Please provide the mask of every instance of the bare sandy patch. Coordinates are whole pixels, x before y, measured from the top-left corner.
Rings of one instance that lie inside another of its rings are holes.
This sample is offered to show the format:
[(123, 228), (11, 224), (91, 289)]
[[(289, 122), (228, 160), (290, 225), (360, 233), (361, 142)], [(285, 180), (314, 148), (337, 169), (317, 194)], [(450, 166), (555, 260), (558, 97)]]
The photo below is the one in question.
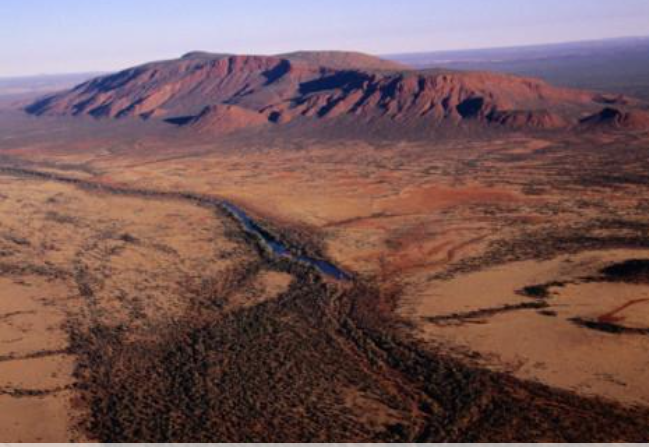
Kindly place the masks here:
[(648, 307), (645, 298), (649, 297), (649, 285), (609, 282), (597, 276), (603, 267), (628, 259), (649, 258), (649, 251), (635, 250), (587, 251), (578, 255), (564, 255), (549, 261), (527, 261), (508, 264), (448, 280), (434, 282), (417, 298), (411, 292), (409, 300), (405, 301), (401, 313), (417, 323), (419, 337), (456, 355), (479, 353), (481, 363), (496, 370), (509, 372), (521, 378), (534, 380), (587, 395), (599, 396), (629, 404), (649, 405), (649, 383), (646, 379), (646, 371), (649, 366), (649, 337), (638, 333), (610, 333), (581, 325), (577, 321), (600, 321), (615, 318), (616, 323), (633, 328), (648, 328)]
[(499, 189), (473, 186), (458, 188), (452, 188), (436, 185), (423, 185), (404, 189), (398, 196), (375, 201), (374, 210), (378, 212), (387, 210), (403, 214), (422, 213), (429, 212), (436, 209), (460, 205), (510, 202), (519, 200), (517, 196), (510, 191)]

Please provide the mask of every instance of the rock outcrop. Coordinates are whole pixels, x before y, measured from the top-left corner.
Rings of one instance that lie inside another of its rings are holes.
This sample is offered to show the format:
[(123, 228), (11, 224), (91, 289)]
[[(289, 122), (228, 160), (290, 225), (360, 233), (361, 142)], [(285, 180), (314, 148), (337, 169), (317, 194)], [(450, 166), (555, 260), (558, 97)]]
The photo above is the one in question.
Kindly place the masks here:
[(617, 108), (607, 107), (597, 113), (589, 116), (581, 121), (582, 125), (600, 127), (605, 126), (609, 128), (631, 130), (645, 130), (649, 129), (649, 112), (641, 110), (624, 111)]
[[(184, 122), (201, 131), (213, 126), (216, 131), (227, 131), (268, 121), (277, 124), (288, 123), (297, 119), (322, 120), (345, 116), (363, 122), (382, 120), (397, 123), (411, 123), (437, 125), (471, 123), (520, 129), (559, 129), (583, 124), (615, 126), (622, 128), (646, 128), (647, 112), (634, 110), (628, 101), (577, 90), (554, 87), (540, 80), (493, 73), (428, 70), (417, 71), (367, 55), (337, 52), (305, 52), (274, 56), (240, 56), (194, 52), (176, 60), (151, 63), (94, 79), (70, 90), (40, 100), (26, 107), (27, 112), (36, 115), (91, 116), (97, 118), (127, 118), (162, 119), (178, 122), (178, 117), (185, 117)], [(613, 104), (621, 109), (601, 109), (602, 104)]]

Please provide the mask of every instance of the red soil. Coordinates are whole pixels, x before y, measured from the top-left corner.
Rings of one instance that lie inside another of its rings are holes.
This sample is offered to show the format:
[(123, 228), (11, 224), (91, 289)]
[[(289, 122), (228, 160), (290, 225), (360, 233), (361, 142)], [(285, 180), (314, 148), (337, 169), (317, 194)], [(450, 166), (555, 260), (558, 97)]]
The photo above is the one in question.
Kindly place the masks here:
[(644, 299), (640, 299), (632, 300), (617, 308), (605, 314), (598, 317), (598, 322), (603, 323), (618, 323), (624, 320), (624, 317), (619, 317), (618, 314), (623, 311), (635, 305), (644, 303), (649, 302), (649, 297)]

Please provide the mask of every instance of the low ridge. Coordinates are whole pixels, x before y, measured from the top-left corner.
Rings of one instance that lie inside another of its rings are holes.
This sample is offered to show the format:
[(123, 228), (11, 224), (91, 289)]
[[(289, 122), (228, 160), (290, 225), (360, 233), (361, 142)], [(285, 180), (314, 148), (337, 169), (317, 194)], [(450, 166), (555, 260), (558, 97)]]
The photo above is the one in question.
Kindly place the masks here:
[(611, 128), (631, 130), (644, 130), (649, 129), (649, 112), (641, 110), (623, 111), (619, 109), (611, 107), (607, 107), (596, 113), (582, 120), (582, 124), (589, 126), (606, 126)]
[(268, 123), (268, 117), (252, 110), (232, 105), (218, 104), (219, 105), (208, 106), (197, 116), (188, 123), (191, 128), (201, 132), (222, 133), (229, 133), (238, 129), (262, 125)]

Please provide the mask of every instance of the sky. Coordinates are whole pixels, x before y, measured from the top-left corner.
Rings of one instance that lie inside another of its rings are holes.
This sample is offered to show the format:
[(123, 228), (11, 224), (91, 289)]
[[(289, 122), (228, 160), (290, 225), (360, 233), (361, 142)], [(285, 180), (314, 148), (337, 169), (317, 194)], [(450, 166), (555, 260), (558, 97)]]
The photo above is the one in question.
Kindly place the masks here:
[(649, 35), (649, 0), (270, 0), (0, 0), (0, 77), (43, 74), (110, 71), (153, 60), (174, 58), (193, 50), (234, 53), (272, 54), (297, 50), (352, 50), (381, 54), (482, 48)]

